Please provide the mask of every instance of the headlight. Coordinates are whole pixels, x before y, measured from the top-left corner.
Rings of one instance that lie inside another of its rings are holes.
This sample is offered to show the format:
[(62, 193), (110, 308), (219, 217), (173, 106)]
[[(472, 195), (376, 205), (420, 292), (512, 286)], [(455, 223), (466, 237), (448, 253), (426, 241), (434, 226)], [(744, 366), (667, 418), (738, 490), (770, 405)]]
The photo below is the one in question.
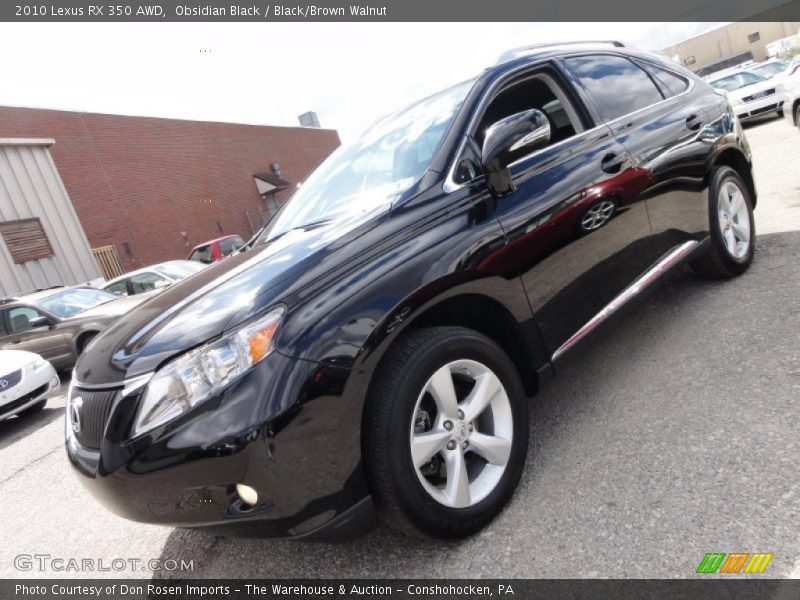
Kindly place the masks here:
[(269, 312), (266, 316), (247, 324), (215, 341), (195, 349), (172, 361), (156, 372), (148, 384), (142, 397), (132, 435), (137, 436), (177, 417), (217, 393), (266, 357), (273, 349), (272, 341), (285, 311), (282, 307)]

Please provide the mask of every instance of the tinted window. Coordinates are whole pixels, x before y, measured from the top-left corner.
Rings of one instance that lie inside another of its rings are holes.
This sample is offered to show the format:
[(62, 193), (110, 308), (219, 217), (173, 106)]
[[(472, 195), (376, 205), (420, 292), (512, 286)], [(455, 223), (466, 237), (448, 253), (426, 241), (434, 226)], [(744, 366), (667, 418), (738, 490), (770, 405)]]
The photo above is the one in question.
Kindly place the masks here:
[(171, 283), (165, 278), (152, 272), (145, 272), (134, 275), (130, 278), (132, 294), (137, 294), (153, 290), (159, 287), (166, 287)]
[(211, 249), (209, 245), (205, 245), (197, 248), (190, 254), (189, 260), (197, 261), (203, 263), (207, 264), (212, 262)]
[(237, 236), (237, 237), (225, 239), (219, 242), (220, 251), (222, 255), (226, 256), (230, 254), (242, 246), (244, 242), (241, 238)]
[(11, 329), (12, 333), (19, 333), (31, 329), (30, 321), (43, 315), (31, 307), (20, 306), (10, 308), (8, 312)]
[(653, 78), (657, 80), (665, 94), (670, 97), (680, 94), (688, 88), (689, 84), (688, 80), (662, 68), (649, 64), (645, 64), (645, 67)]
[(569, 58), (566, 61), (584, 86), (597, 103), (604, 120), (612, 120), (661, 101), (663, 97), (652, 80), (645, 71), (626, 58), (608, 55), (594, 55)]
[(127, 280), (121, 280), (105, 287), (104, 291), (111, 293), (118, 296), (128, 296), (127, 286), (126, 284)]

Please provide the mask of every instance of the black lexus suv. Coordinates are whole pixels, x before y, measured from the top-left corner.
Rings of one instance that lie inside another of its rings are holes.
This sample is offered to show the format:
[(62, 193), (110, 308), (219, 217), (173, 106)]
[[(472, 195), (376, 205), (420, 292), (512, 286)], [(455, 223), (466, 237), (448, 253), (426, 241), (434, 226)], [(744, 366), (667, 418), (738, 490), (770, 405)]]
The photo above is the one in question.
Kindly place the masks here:
[(381, 120), (354, 142), (336, 151), (306, 180), (263, 231), (242, 252), (179, 283), (138, 307), (99, 336), (77, 363), (67, 405), (66, 444), (71, 463), (100, 502), (124, 518), (176, 526), (211, 526), (233, 533), (341, 540), (370, 528), (378, 517), (403, 530), (439, 538), (465, 537), (483, 528), (509, 502), (522, 474), (529, 439), (528, 400), (584, 344), (659, 283), (666, 273), (688, 263), (701, 275), (723, 279), (744, 273), (753, 258), (755, 192), (748, 143), (724, 96), (678, 65), (614, 41), (533, 46), (512, 51), (479, 75)]

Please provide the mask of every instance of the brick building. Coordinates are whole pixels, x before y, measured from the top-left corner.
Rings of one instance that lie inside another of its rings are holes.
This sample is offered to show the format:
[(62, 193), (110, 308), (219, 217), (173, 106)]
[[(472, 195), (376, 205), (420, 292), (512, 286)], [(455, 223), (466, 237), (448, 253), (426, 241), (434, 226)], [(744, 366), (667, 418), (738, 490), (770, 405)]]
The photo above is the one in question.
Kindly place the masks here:
[(264, 126), (72, 112), (0, 106), (0, 138), (53, 138), (51, 154), (92, 249), (113, 246), (125, 271), (169, 259), (184, 258), (195, 244), (224, 235), (237, 234), (247, 239), (290, 194), (295, 185), (340, 144), (337, 131), (313, 128)]

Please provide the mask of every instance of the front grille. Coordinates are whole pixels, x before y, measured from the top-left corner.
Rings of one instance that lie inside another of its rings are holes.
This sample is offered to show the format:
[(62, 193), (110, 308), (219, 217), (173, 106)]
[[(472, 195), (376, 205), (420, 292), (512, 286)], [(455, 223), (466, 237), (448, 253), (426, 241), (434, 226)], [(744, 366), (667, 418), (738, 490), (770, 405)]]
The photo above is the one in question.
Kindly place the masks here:
[(777, 111), (780, 107), (780, 104), (773, 104), (751, 111), (751, 116), (753, 116), (773, 111)]
[(0, 391), (4, 391), (13, 387), (21, 381), (22, 371), (21, 369), (13, 372), (8, 375), (0, 377)]
[(48, 383), (17, 399), (7, 404), (0, 406), (0, 416), (6, 414), (23, 405), (47, 391), (48, 387)]
[[(70, 410), (68, 414), (77, 441), (86, 448), (99, 449), (101, 445), (109, 418), (119, 391), (115, 389), (109, 390), (88, 390), (75, 387), (72, 392), (70, 400)], [(72, 410), (72, 404), (76, 404), (79, 426), (75, 432), (75, 416)]]
[(744, 102), (749, 102), (760, 99), (764, 98), (773, 94), (777, 91), (773, 88), (742, 98)]

